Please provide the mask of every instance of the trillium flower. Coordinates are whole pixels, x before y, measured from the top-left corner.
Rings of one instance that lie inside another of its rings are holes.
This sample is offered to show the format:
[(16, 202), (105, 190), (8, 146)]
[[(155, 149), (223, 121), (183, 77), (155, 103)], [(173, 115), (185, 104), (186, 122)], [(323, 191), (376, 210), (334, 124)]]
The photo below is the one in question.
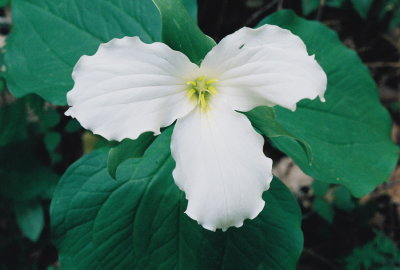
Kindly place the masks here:
[(241, 113), (262, 105), (271, 106), (278, 105), (293, 110), (301, 99), (323, 98), (327, 82), (326, 75), (313, 56), (309, 56), (301, 39), (289, 31), (273, 25), (265, 25), (257, 29), (243, 28), (226, 37), (207, 54), (199, 66), (193, 63), (183, 54), (162, 43), (145, 44), (137, 37), (126, 37), (101, 44), (94, 56), (82, 56), (73, 70), (74, 87), (67, 96), (70, 107), (66, 114), (76, 118), (82, 126), (109, 140), (135, 139), (141, 134), (149, 131), (159, 134), (160, 128), (169, 126), (176, 121), (171, 141), (171, 152), (176, 164), (173, 174), (175, 182), (185, 193), (188, 200), (187, 215), (209, 230), (226, 229), (232, 226), (240, 227), (245, 219), (254, 219), (264, 207), (262, 193), (267, 190), (272, 179), (272, 161), (263, 154), (263, 137), (254, 130), (249, 120)]

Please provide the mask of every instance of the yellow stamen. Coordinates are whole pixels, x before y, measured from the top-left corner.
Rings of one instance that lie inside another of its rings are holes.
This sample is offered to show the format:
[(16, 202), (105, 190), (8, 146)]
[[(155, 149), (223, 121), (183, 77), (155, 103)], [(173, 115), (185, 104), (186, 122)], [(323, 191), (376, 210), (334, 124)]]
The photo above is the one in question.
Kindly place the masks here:
[(185, 82), (187, 86), (188, 85), (187, 91), (187, 95), (190, 100), (197, 102), (197, 105), (200, 107), (201, 111), (205, 111), (210, 108), (208, 104), (207, 104), (212, 97), (212, 96), (217, 94), (218, 92), (214, 84), (218, 81), (215, 79), (206, 79), (206, 76), (201, 76), (197, 78), (197, 79)]
[(205, 94), (204, 93), (200, 93), (199, 97), (199, 101), (200, 105), (202, 111), (205, 111), (207, 107), (207, 103), (205, 98)]
[(197, 92), (196, 90), (192, 88), (192, 89), (189, 90), (187, 94), (189, 99), (191, 99), (193, 95)]
[(214, 83), (218, 81), (217, 79), (208, 79), (210, 80), (206, 80), (206, 84), (210, 84)]
[(208, 89), (208, 92), (214, 95), (218, 93), (217, 92), (216, 88), (212, 86), (208, 86), (207, 91)]

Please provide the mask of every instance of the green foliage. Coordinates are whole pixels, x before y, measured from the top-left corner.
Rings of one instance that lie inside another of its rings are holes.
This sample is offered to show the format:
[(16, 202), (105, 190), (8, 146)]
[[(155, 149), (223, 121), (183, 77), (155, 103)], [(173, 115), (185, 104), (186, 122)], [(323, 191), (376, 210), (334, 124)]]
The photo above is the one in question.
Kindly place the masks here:
[(111, 176), (115, 179), (118, 166), (123, 162), (128, 159), (133, 158), (138, 158), (142, 156), (146, 150), (154, 140), (156, 138), (152, 132), (148, 132), (141, 135), (135, 140), (126, 139), (124, 140), (116, 146), (112, 147), (109, 152), (107, 164), (108, 171)]
[(60, 122), (61, 118), (61, 117), (56, 111), (52, 109), (44, 111), (43, 108), (40, 110), (36, 111), (41, 121), (40, 122), (43, 131), (50, 129), (54, 127)]
[(351, 0), (351, 2), (354, 8), (362, 18), (366, 19), (367, 17), (374, 0)]
[(10, 0), (0, 0), (0, 7), (3, 7), (9, 4)]
[(42, 205), (37, 201), (33, 201), (33, 202), (21, 204), (16, 204), (15, 209), (16, 219), (19, 226), (24, 235), (32, 241), (34, 242), (38, 240), (43, 229), (45, 221), (44, 220), (44, 213)]
[(324, 198), (318, 197), (313, 201), (313, 210), (317, 213), (324, 219), (329, 223), (333, 223), (334, 213), (335, 215), (334, 210), (330, 204)]
[(341, 210), (348, 212), (352, 211), (356, 206), (356, 203), (355, 203), (353, 198), (350, 193), (345, 187), (341, 186), (337, 186), (334, 191), (333, 196), (334, 196), (334, 200), (333, 202), (336, 207)]
[(41, 161), (36, 156), (34, 141), (25, 141), (11, 144), (4, 147), (0, 148), (0, 174), (1, 184), (0, 194), (2, 197), (15, 202), (28, 202), (34, 200), (49, 199), (57, 182), (58, 178), (56, 174)]
[(320, 5), (320, 0), (302, 0), (302, 13), (306, 16), (318, 9)]
[(55, 132), (49, 132), (45, 135), (44, 140), (44, 142), (48, 151), (50, 152), (54, 151), (59, 144), (61, 140), (61, 136), (59, 133)]
[(64, 130), (69, 133), (73, 133), (78, 131), (81, 130), (81, 127), (78, 121), (74, 119), (70, 119), (65, 127), (65, 129)]
[(393, 31), (396, 27), (400, 25), (400, 1), (396, 0), (386, 0), (382, 1), (370, 0), (323, 0), (325, 1), (317, 0), (302, 0), (301, 6), (303, 15), (307, 16), (316, 11), (316, 10), (325, 6), (335, 8), (341, 8), (347, 6), (346, 4), (351, 5), (361, 18), (365, 20), (369, 17), (369, 13), (378, 17), (382, 22), (384, 18), (389, 18), (387, 28), (388, 31)]
[(382, 232), (378, 232), (377, 236), (373, 240), (362, 246), (354, 249), (350, 255), (345, 259), (345, 270), (356, 270), (363, 269), (367, 270), (372, 269), (386, 270), (399, 269), (400, 267), (400, 251), (394, 242), (389, 238)]
[(308, 161), (311, 166), (312, 162), (312, 150), (310, 146), (305, 141), (294, 136), (289, 132), (277, 121), (275, 112), (273, 108), (264, 106), (260, 106), (248, 112), (244, 113), (249, 119), (254, 127), (262, 134), (268, 137), (268, 138), (279, 137), (283, 136), (298, 144), (304, 151), (307, 157)]
[(113, 0), (98, 0), (94, 5), (92, 1), (68, 0), (13, 0), (12, 12), (13, 22), (13, 30), (7, 41), (7, 47), (5, 57), (7, 85), (14, 96), (20, 97), (30, 93), (36, 93), (51, 103), (61, 105), (66, 104), (66, 94), (73, 86), (71, 75), (73, 67), (82, 55), (91, 55), (95, 53), (100, 43), (105, 43), (114, 38), (120, 38), (126, 36), (138, 36), (145, 42), (159, 41), (161, 28), (159, 15), (151, 0), (125, 0), (121, 1)]
[(342, 7), (345, 1), (348, 1), (346, 0), (302, 0), (301, 4), (302, 6), (302, 14), (306, 16), (315, 11), (323, 5), (325, 5), (329, 7), (338, 8)]
[(313, 188), (315, 198), (314, 199), (312, 203), (312, 209), (320, 216), (329, 223), (332, 223), (335, 214), (333, 206), (328, 202), (326, 196), (330, 188), (330, 185), (326, 183), (319, 181), (314, 181), (312, 185), (312, 190)]
[[(22, 235), (34, 242), (38, 241), (44, 227), (45, 222), (44, 215), (44, 210), (41, 204), (43, 200), (49, 200), (58, 181), (58, 176), (39, 159), (35, 149), (35, 143), (34, 138), (30, 138), (30, 141), (19, 141), (0, 148), (0, 201), (5, 206), (10, 208), (14, 213), (16, 222), (22, 233)], [(1, 240), (10, 239), (14, 239), (9, 245), (15, 245), (14, 241), (19, 238), (15, 235), (8, 235)], [(8, 247), (6, 242), (1, 245), (0, 253), (4, 253)], [(5, 212), (1, 214), (2, 218), (7, 214)], [(12, 254), (16, 257), (20, 254)], [(21, 264), (26, 262), (21, 261)]]
[(314, 192), (314, 195), (318, 197), (322, 197), (325, 196), (328, 191), (330, 187), (330, 185), (326, 183), (318, 181), (314, 181), (312, 184), (312, 188)]
[[(27, 257), (24, 253), (28, 250), (29, 245), (25, 247), (25, 242), (39, 242), (45, 225), (45, 211), (49, 210), (43, 207), (50, 198), (59, 178), (46, 163), (46, 149), (44, 149), (42, 140), (45, 133), (55, 127), (60, 120), (60, 116), (54, 109), (46, 108), (43, 100), (34, 96), (29, 96), (13, 101), (8, 92), (4, 90), (1, 101), (5, 103), (0, 109), (0, 180), (0, 202), (2, 206), (2, 212), (0, 216), (3, 223), (6, 234), (2, 236), (0, 250), (0, 254), (6, 254), (11, 249), (15, 260), (19, 259), (18, 265), (14, 269), (26, 269)], [(2, 261), (0, 268), (5, 269), (13, 269), (5, 266)], [(13, 223), (16, 227), (13, 231), (10, 227)], [(19, 250), (14, 250), (16, 244)]]
[(57, 153), (57, 148), (61, 142), (61, 134), (57, 132), (51, 131), (46, 133), (43, 139), (45, 146), (48, 152), (53, 163), (57, 163), (57, 162), (61, 161), (61, 157), (59, 153)]
[(231, 228), (226, 232), (211, 232), (204, 229), (184, 213), (186, 206), (184, 195), (173, 182), (172, 174), (175, 164), (170, 155), (169, 144), (172, 129), (168, 129), (151, 145), (142, 158), (128, 161), (121, 165), (117, 173), (117, 180), (112, 180), (107, 171), (107, 149), (102, 149), (85, 156), (69, 168), (60, 182), (54, 195), (51, 207), (51, 217), (54, 237), (60, 253), (60, 263), (63, 269), (136, 269), (211, 269), (294, 269), (302, 248), (301, 215), (298, 205), (288, 189), (277, 179), (273, 180), (270, 190), (264, 193), (266, 207), (256, 219), (246, 221), (242, 228)]
[(182, 2), (184, 6), (194, 21), (197, 22), (197, 15), (198, 11), (197, 0), (182, 0)]
[(313, 162), (310, 167), (303, 149), (291, 140), (284, 137), (271, 138), (272, 142), (282, 151), (294, 159), (303, 171), (316, 179), (329, 183), (335, 183), (343, 185), (347, 188), (356, 196), (361, 196), (371, 191), (379, 184), (387, 180), (397, 162), (398, 156), (398, 148), (391, 140), (391, 120), (389, 114), (379, 102), (376, 86), (367, 69), (355, 53), (343, 45), (338, 38), (336, 33), (320, 23), (305, 20), (297, 16), (292, 11), (284, 10), (272, 15), (262, 21), (260, 25), (267, 23), (277, 25), (290, 30), (295, 34), (300, 36), (307, 46), (309, 54), (313, 54), (328, 76), (328, 88), (325, 96), (326, 102), (305, 100), (300, 102), (295, 113), (277, 106), (276, 111), (277, 121), (291, 134), (305, 141), (310, 145), (313, 155)]
[(171, 48), (182, 52), (194, 63), (199, 64), (211, 48), (216, 44), (214, 40), (204, 34), (181, 3), (174, 0), (152, 0), (157, 6), (161, 14), (162, 22), (162, 36), (163, 42), (170, 46)]
[(396, 0), (389, 0), (381, 2), (378, 8), (378, 15), (380, 19), (390, 18), (389, 19), (388, 30), (392, 32), (395, 28), (400, 26), (400, 1)]
[(18, 101), (8, 104), (1, 108), (0, 113), (0, 146), (3, 146), (13, 142), (14, 141), (19, 141), (27, 138), (27, 134), (26, 127), (27, 123), (26, 116), (26, 111), (25, 104), (23, 100), (18, 100)]
[(319, 181), (313, 181), (312, 186), (314, 197), (312, 204), (312, 209), (320, 216), (329, 223), (332, 224), (337, 209), (348, 212), (352, 211), (356, 206), (356, 204), (351, 194), (345, 187), (341, 186), (333, 186), (327, 183)]

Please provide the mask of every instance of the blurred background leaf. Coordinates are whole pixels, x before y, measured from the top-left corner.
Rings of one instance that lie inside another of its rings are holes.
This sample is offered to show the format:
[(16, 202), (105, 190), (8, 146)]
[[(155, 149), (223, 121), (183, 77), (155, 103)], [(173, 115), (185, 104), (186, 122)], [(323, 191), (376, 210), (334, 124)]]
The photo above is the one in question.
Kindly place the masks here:
[(22, 204), (18, 204), (15, 206), (15, 210), (17, 222), (21, 230), (25, 236), (34, 242), (38, 240), (43, 229), (45, 221), (44, 220), (44, 212), (41, 204), (37, 200), (32, 202)]
[(349, 256), (345, 258), (345, 269), (348, 270), (371, 269), (388, 270), (396, 269), (400, 268), (400, 251), (396, 244), (388, 237), (382, 232), (378, 232), (376, 236), (373, 240), (362, 246), (355, 248)]

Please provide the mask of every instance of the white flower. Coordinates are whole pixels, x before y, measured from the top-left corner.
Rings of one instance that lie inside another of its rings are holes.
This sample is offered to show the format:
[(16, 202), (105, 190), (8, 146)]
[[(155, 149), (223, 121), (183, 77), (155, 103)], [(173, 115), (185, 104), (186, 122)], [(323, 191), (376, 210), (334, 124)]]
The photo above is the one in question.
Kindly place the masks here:
[(272, 179), (272, 161), (263, 154), (263, 137), (256, 132), (247, 118), (237, 111), (248, 111), (260, 105), (274, 106), (279, 105), (295, 111), (297, 102), (304, 98), (313, 99), (319, 96), (322, 100), (328, 79), (313, 56), (309, 56), (301, 39), (287, 30), (271, 25), (266, 25), (257, 29), (243, 28), (226, 37), (207, 54), (200, 67), (194, 64), (183, 54), (161, 43), (144, 44), (138, 37), (126, 37), (101, 44), (94, 56), (82, 56), (73, 71), (74, 87), (67, 96), (70, 107), (66, 114), (76, 118), (86, 128), (110, 140), (135, 139), (142, 133), (149, 131), (159, 134), (161, 129), (176, 122), (171, 140), (171, 151), (176, 164), (173, 174), (176, 183), (185, 193), (188, 200), (187, 214), (208, 230), (225, 229), (232, 226), (240, 227), (246, 218), (253, 219), (260, 213), (265, 203), (262, 198), (263, 191), (267, 190)]

